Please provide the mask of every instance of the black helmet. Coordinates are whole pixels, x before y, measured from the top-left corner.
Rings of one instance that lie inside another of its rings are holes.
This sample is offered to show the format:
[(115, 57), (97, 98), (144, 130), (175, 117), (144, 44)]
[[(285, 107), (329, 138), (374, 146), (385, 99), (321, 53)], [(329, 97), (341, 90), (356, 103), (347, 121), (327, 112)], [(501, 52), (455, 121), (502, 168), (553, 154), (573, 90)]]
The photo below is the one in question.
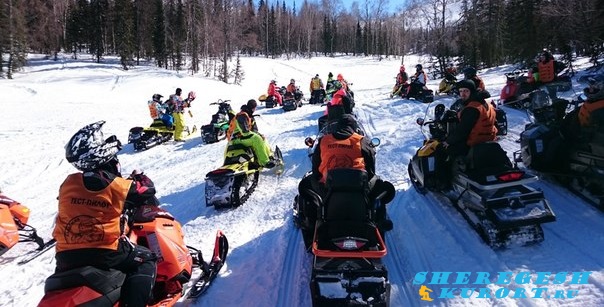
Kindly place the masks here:
[(476, 91), (476, 87), (475, 83), (471, 80), (466, 80), (468, 79), (460, 81), (456, 84), (456, 88), (458, 89), (465, 88), (469, 89), (471, 93), (477, 92)]
[(158, 94), (154, 94), (152, 97), (153, 101), (155, 101), (160, 102), (162, 97), (163, 97), (162, 95)]
[(75, 134), (71, 138), (65, 147), (66, 158), (73, 166), (82, 171), (88, 171), (96, 169), (113, 160), (117, 162), (117, 154), (122, 148), (121, 142), (113, 135), (106, 139), (103, 136), (102, 127), (106, 121), (98, 121), (82, 128)]
[(418, 64), (414, 67), (416, 67), (416, 71), (417, 69), (418, 71), (423, 69), (423, 66), (420, 64)]
[(334, 77), (333, 76), (332, 72), (329, 72), (328, 77), (330, 78)]
[(257, 102), (253, 99), (251, 99), (247, 101), (247, 107), (251, 109), (255, 109), (257, 106)]
[(178, 95), (180, 95), (182, 93), (182, 89), (181, 88), (177, 88), (175, 93)]
[(475, 68), (471, 66), (469, 66), (465, 68), (463, 72), (464, 74), (465, 79), (469, 79), (475, 77), (477, 72)]

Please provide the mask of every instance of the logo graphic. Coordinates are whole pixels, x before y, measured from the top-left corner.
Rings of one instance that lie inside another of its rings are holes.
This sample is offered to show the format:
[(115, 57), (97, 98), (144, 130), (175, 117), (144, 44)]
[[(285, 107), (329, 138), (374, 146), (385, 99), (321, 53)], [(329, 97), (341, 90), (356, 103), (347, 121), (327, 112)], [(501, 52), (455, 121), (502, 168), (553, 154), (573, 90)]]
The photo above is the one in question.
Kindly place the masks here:
[(433, 300), (430, 296), (430, 292), (432, 292), (434, 291), (424, 285), (422, 285), (419, 290), (419, 293), (421, 300), (428, 301), (433, 301)]
[(102, 223), (97, 219), (91, 216), (81, 215), (74, 218), (66, 225), (64, 233), (67, 244), (79, 244), (84, 243), (99, 242), (103, 240), (104, 235), (104, 231)]

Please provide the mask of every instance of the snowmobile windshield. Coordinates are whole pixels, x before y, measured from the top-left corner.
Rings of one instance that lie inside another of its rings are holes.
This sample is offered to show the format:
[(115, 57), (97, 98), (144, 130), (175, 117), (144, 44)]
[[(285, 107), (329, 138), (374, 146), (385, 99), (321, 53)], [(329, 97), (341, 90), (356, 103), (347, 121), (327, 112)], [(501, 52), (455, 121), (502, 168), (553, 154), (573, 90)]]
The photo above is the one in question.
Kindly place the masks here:
[(540, 90), (533, 93), (532, 92), (531, 102), (531, 106), (533, 110), (536, 110), (544, 108), (552, 105), (552, 102), (547, 92), (542, 90)]

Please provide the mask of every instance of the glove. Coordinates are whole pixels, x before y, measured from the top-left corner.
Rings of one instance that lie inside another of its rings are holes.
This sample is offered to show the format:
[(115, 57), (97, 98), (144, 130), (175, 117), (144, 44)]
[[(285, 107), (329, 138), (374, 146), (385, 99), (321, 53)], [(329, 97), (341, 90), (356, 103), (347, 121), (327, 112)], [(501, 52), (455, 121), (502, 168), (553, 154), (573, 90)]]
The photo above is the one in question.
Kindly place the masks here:
[(271, 160), (272, 161), (267, 162), (265, 166), (263, 167), (270, 169), (276, 166), (275, 162)]

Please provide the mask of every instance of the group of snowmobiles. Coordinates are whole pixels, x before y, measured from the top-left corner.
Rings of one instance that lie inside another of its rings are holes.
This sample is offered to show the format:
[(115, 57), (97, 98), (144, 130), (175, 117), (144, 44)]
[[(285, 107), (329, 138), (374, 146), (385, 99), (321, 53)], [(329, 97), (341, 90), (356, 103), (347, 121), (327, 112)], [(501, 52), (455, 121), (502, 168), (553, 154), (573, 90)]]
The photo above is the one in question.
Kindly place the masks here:
[[(277, 88), (277, 92), (281, 95), (282, 99), (282, 108), (285, 112), (290, 111), (296, 110), (298, 108), (303, 106), (304, 95), (299, 86), (296, 86), (296, 90), (292, 93), (287, 91), (285, 86), (280, 86), (282, 87)], [(277, 99), (273, 96), (264, 94), (259, 96), (258, 100), (264, 103), (266, 108), (273, 108), (278, 105)]]

